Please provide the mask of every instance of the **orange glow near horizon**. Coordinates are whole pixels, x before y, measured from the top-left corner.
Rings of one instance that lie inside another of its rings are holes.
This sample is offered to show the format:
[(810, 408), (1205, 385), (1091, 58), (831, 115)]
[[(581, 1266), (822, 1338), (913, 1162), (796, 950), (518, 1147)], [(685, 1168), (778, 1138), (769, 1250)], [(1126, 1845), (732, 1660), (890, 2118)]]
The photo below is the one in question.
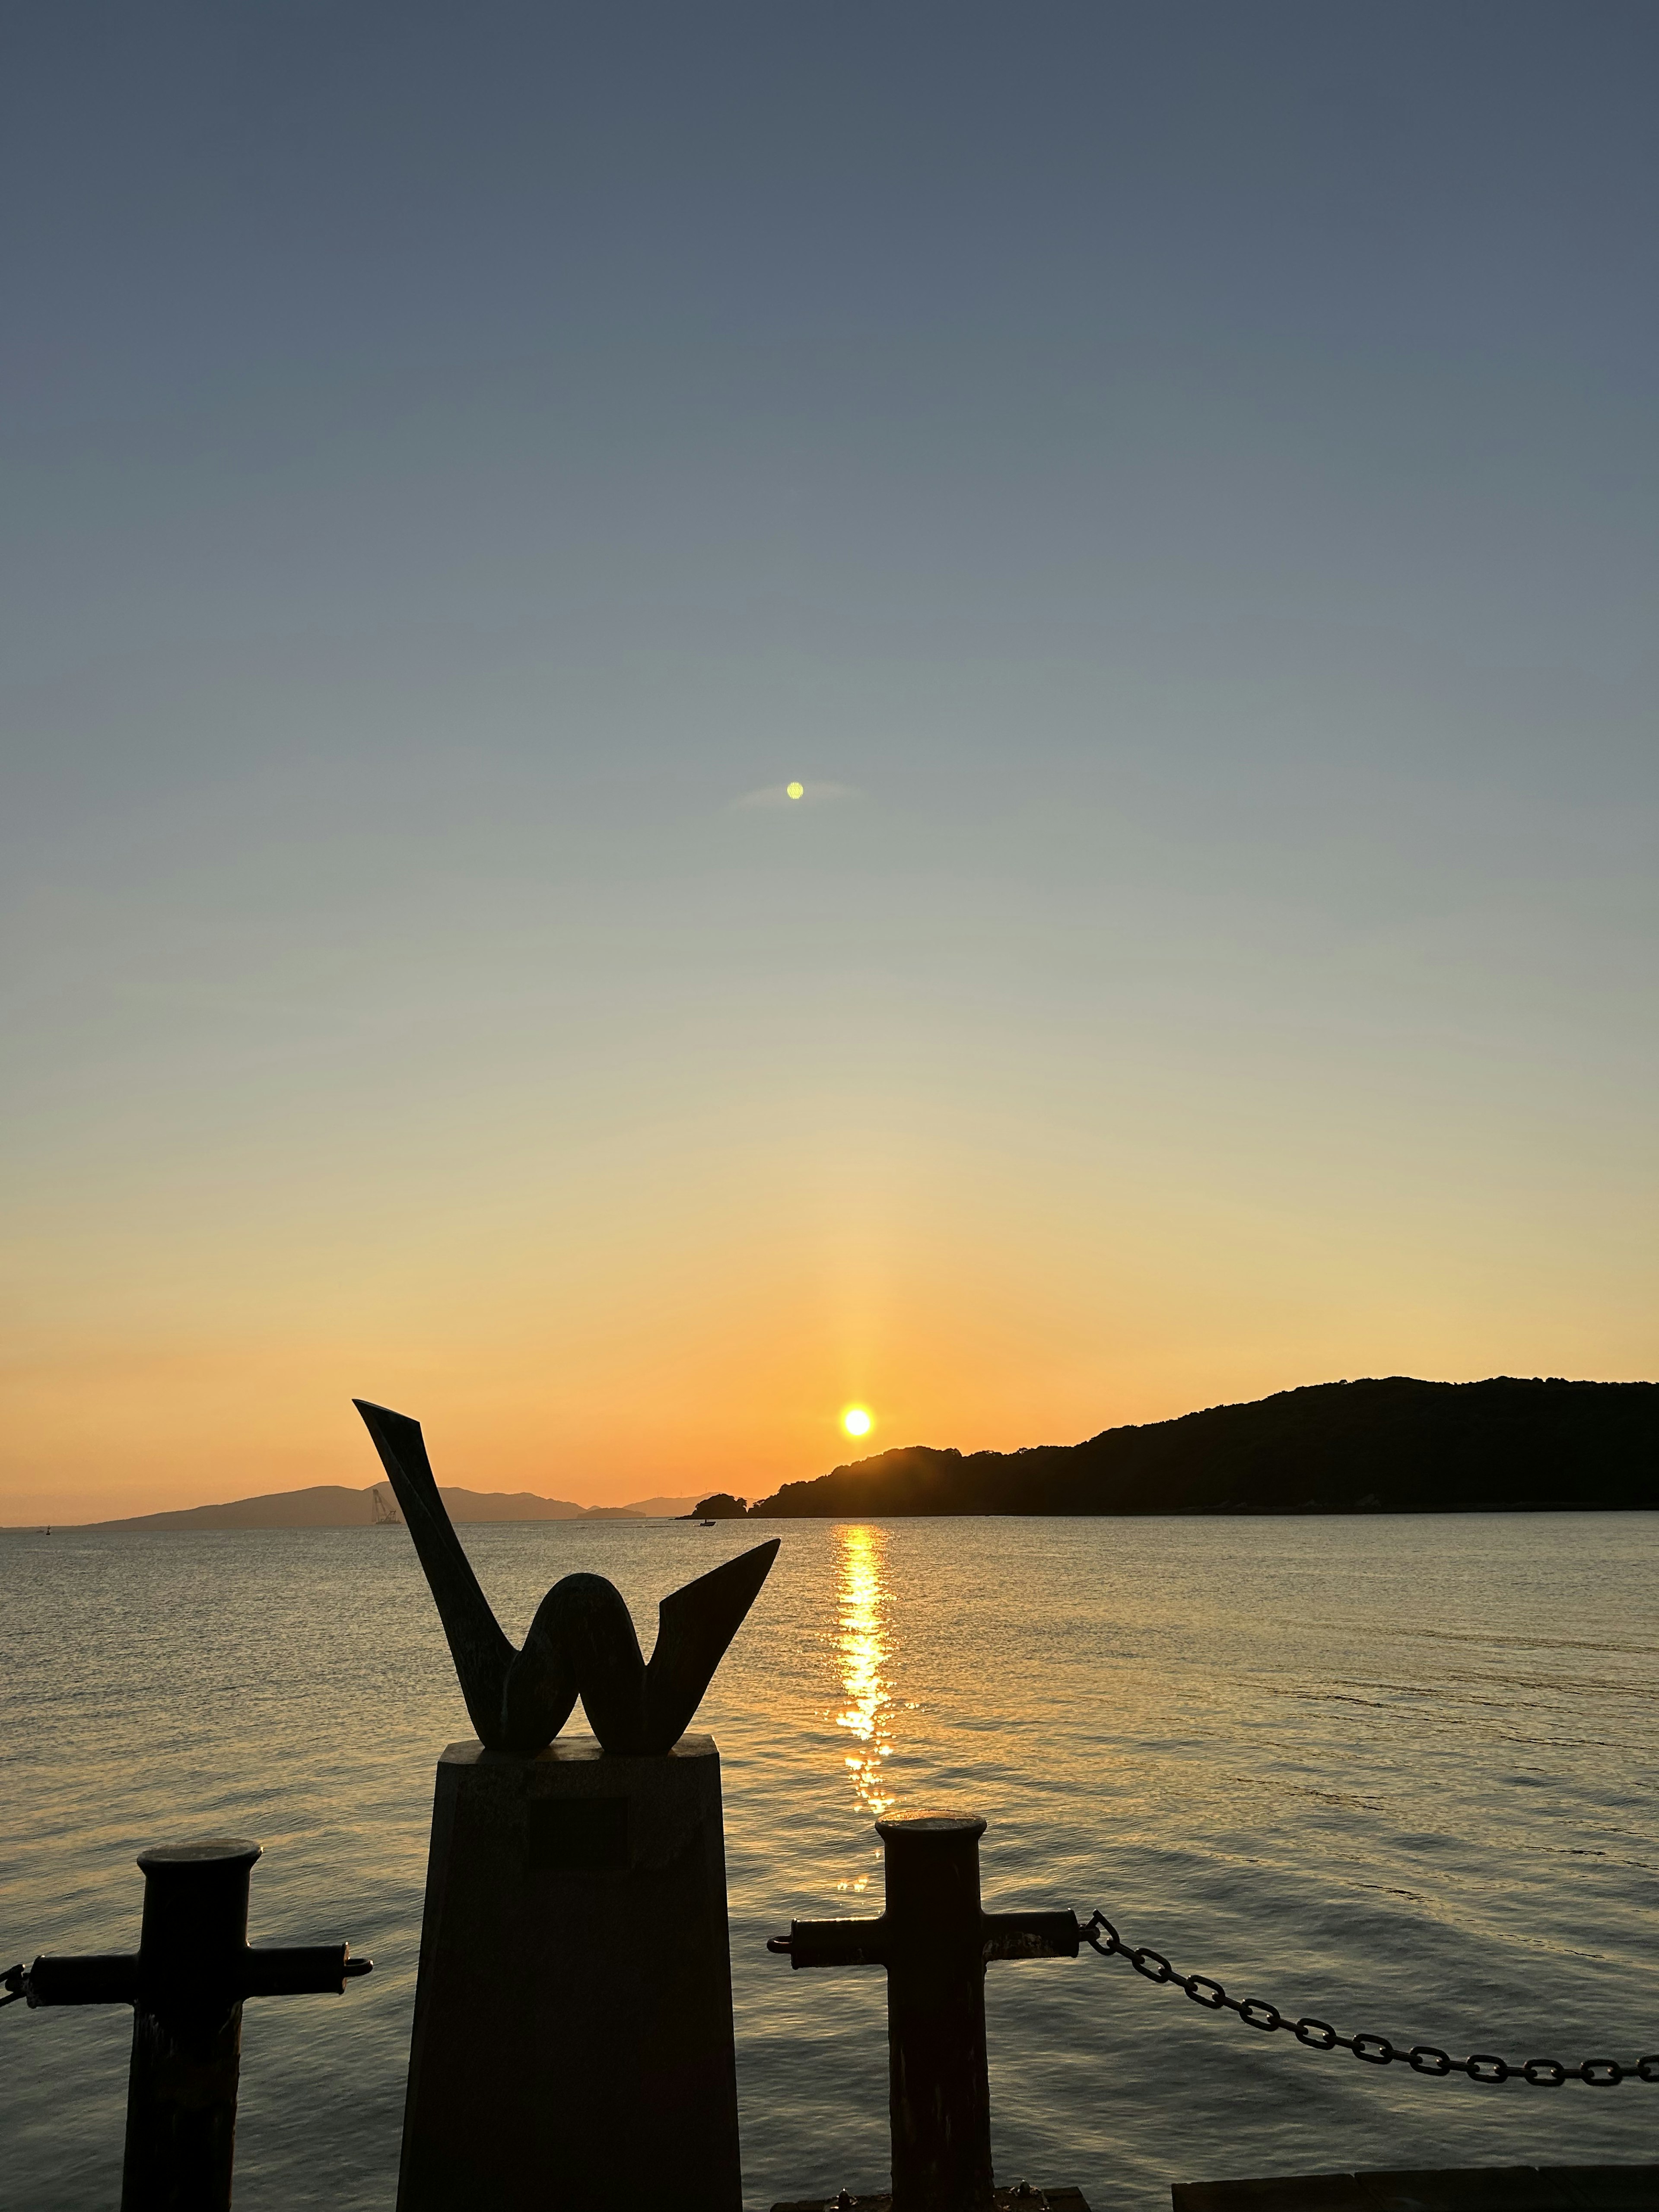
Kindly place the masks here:
[(1119, 1132), (997, 1157), (990, 1131), (957, 1101), (913, 1125), (908, 1106), (884, 1103), (892, 1126), (848, 1133), (737, 1097), (704, 1121), (589, 1134), (573, 1158), (526, 1119), (499, 1125), (494, 1153), (448, 1156), (447, 1128), (428, 1131), (434, 1170), (410, 1139), (341, 1124), (311, 1150), (295, 1139), (280, 1176), (157, 1133), (144, 1175), (36, 1187), (13, 1209), (13, 1270), (28, 1289), (7, 1340), (7, 1446), (0, 1525), (114, 1518), (327, 1484), (365, 1490), (381, 1472), (349, 1401), (368, 1396), (421, 1419), (442, 1483), (604, 1504), (729, 1491), (755, 1500), (853, 1456), (844, 1413), (879, 1408), (875, 1449), (921, 1444), (1011, 1450), (1345, 1376), (1405, 1373), (1453, 1381), (1504, 1372), (1623, 1376), (1646, 1371), (1638, 1304), (1607, 1309), (1616, 1284), (1588, 1249), (1537, 1292), (1522, 1225), (1486, 1214), (1479, 1268), (1425, 1270), (1436, 1192), (1392, 1189), (1387, 1232), (1370, 1233), (1355, 1205), (1257, 1218), (1189, 1193), (1184, 1154), (1156, 1182), (1157, 1157)]

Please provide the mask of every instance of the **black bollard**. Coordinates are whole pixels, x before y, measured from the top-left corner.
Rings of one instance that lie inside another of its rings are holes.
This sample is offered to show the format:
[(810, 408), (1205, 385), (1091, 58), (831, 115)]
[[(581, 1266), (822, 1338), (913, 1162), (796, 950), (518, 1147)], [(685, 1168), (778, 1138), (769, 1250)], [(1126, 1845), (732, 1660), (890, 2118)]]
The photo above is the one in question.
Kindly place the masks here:
[(243, 2001), (249, 1996), (343, 1991), (346, 1981), (371, 1972), (372, 1960), (350, 1959), (348, 1943), (295, 1948), (250, 1948), (246, 1941), (250, 1875), (262, 1847), (241, 1838), (214, 1838), (144, 1850), (137, 1858), (146, 1885), (138, 1954), (71, 1958), (46, 1954), (4, 1977), (7, 1987), (33, 2006), (121, 2002), (135, 2007), (121, 2203), (122, 2212), (227, 2212), (230, 2206)]
[[(1072, 1911), (986, 1915), (981, 1911), (978, 1846), (987, 1824), (978, 1817), (897, 1816), (875, 1823), (884, 1848), (885, 1909), (878, 1919), (793, 1922), (787, 1939), (775, 1939), (768, 1948), (789, 1955), (793, 1969), (872, 1963), (887, 1968), (892, 2179), (891, 2212), (988, 2212), (1000, 2201), (993, 2178), (984, 2002), (984, 1970), (990, 1960), (1078, 1956), (1081, 1931)], [(1082, 2200), (1070, 2192), (1050, 2192), (1050, 2202), (1077, 2206)]]

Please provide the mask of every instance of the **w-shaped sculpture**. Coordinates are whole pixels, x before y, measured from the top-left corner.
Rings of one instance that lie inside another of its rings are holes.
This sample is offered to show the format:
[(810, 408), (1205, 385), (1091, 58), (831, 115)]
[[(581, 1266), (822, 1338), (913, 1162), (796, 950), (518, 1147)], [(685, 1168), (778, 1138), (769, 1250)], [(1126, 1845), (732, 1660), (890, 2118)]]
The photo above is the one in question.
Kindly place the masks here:
[(515, 1650), (498, 1625), (452, 1525), (432, 1474), (418, 1421), (372, 1403), (356, 1400), (404, 1514), (436, 1603), (470, 1717), (485, 1749), (529, 1756), (544, 1749), (558, 1734), (579, 1695), (594, 1734), (606, 1753), (665, 1754), (683, 1735), (727, 1648), (765, 1580), (779, 1547), (775, 1538), (740, 1555), (660, 1601), (657, 1642), (647, 1666), (621, 1594), (605, 1577), (571, 1573), (554, 1585), (536, 1613), (521, 1650)]

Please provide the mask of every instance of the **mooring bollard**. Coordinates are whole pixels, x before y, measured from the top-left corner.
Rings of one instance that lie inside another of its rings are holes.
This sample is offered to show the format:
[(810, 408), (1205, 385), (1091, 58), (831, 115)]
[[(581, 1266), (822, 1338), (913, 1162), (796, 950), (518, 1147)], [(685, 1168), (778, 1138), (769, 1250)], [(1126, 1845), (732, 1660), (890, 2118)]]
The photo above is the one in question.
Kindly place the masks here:
[[(892, 2195), (843, 2201), (896, 2212), (988, 2212), (1000, 2204), (1048, 2204), (1054, 2212), (1087, 2212), (1080, 2196), (1073, 2189), (1038, 2191), (1024, 2183), (1001, 2193), (993, 2186), (983, 1975), (990, 1960), (1078, 1956), (1080, 1925), (1072, 1911), (987, 1914), (981, 1911), (978, 1844), (988, 1824), (977, 1817), (911, 1815), (877, 1821), (884, 1851), (885, 1908), (878, 1918), (793, 1922), (788, 1937), (771, 1940), (768, 1948), (789, 1956), (793, 1969), (864, 1964), (884, 1966), (888, 1975)], [(775, 2212), (819, 2212), (820, 2198), (775, 2208)]]
[(143, 1850), (137, 1859), (146, 1883), (138, 1953), (73, 1958), (46, 1954), (3, 1977), (8, 1990), (37, 2006), (127, 2003), (135, 2008), (121, 2201), (122, 2212), (224, 2212), (230, 2206), (243, 2001), (251, 1996), (343, 1991), (346, 1981), (371, 1972), (372, 1960), (350, 1959), (349, 1944), (251, 1949), (246, 1942), (250, 1875), (262, 1846), (241, 1838), (213, 1838)]

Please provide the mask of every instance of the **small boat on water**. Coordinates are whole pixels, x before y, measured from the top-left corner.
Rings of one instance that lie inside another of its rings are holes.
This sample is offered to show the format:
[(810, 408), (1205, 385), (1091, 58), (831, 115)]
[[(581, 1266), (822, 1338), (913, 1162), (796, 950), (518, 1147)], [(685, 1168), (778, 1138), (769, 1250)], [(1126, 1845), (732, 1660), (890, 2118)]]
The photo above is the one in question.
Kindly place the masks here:
[(717, 1525), (715, 1520), (709, 1518), (700, 1522), (699, 1526), (703, 1528), (710, 1528)]

